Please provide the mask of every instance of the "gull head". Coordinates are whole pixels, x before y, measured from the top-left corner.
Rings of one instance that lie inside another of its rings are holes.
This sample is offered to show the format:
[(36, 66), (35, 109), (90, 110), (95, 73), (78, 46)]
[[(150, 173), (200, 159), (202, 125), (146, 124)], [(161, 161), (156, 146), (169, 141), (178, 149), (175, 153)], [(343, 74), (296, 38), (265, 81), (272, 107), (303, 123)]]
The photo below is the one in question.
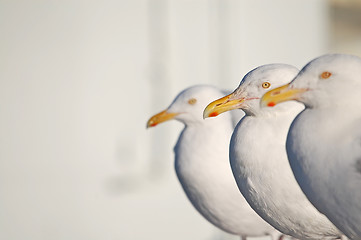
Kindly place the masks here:
[(235, 109), (241, 109), (248, 115), (255, 115), (262, 114), (267, 111), (260, 107), (260, 98), (268, 91), (290, 82), (295, 77), (299, 71), (298, 69), (290, 65), (282, 64), (268, 64), (256, 68), (245, 75), (237, 89), (232, 93), (209, 104), (205, 109), (203, 115), (204, 118), (216, 116), (224, 112)]
[(148, 120), (147, 124), (147, 128), (154, 127), (159, 124), (173, 119), (180, 121), (186, 125), (195, 124), (204, 124), (204, 121), (202, 117), (204, 107), (212, 100), (219, 97), (223, 95), (221, 91), (215, 87), (206, 85), (197, 85), (188, 88), (179, 93), (167, 109), (164, 110), (159, 113), (154, 115)]
[(356, 101), (359, 104), (361, 93), (361, 58), (352, 55), (342, 54), (328, 54), (317, 58), (308, 63), (290, 83), (269, 91), (261, 98), (261, 105), (271, 107), (285, 101), (294, 100), (301, 102), (308, 108), (333, 107), (339, 105), (349, 104)]

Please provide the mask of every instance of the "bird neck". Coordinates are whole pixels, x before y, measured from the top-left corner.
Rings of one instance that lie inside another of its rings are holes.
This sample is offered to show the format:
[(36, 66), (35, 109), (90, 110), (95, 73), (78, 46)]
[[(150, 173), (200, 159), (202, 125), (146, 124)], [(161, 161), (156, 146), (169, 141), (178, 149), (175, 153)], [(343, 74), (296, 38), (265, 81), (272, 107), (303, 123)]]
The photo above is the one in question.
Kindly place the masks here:
[(253, 111), (252, 113), (246, 112), (246, 115), (249, 116), (268, 118), (286, 118), (290, 117), (293, 118), (297, 116), (304, 108), (304, 105), (295, 101), (289, 101), (287, 102), (281, 103), (273, 107), (267, 107), (261, 108), (257, 111)]

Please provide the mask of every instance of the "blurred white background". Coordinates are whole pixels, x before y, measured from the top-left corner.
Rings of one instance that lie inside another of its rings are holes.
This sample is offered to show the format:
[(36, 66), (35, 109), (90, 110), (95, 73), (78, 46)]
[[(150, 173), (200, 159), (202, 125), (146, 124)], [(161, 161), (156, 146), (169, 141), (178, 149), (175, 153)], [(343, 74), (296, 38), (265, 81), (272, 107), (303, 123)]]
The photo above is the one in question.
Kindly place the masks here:
[(310, 60), (322, 54), (334, 51), (361, 55), (361, 14), (359, 1), (287, 0), (268, 1), (224, 0), (116, 0), (88, 1), (72, 0), (53, 1), (37, 0), (0, 0), (0, 223), (0, 239), (73, 240), (194, 239), (200, 240), (237, 239), (216, 229), (196, 212), (186, 198), (175, 176), (172, 151), (182, 124), (171, 122), (146, 131), (145, 124), (149, 117), (165, 108), (179, 91), (191, 85), (205, 83), (229, 89), (235, 89), (244, 74), (258, 65), (277, 62), (290, 63), (300, 68)]

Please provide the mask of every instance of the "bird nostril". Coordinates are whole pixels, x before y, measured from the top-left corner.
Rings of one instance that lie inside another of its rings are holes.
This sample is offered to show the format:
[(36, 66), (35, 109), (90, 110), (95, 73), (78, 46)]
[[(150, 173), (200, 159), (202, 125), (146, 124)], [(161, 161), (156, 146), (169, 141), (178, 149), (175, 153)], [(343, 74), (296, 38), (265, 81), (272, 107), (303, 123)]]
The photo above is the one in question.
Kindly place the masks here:
[(276, 91), (274, 92), (271, 93), (272, 96), (280, 94), (280, 91)]
[(216, 104), (215, 106), (219, 106), (223, 104), (225, 104), (229, 102), (229, 100), (227, 100), (227, 101)]

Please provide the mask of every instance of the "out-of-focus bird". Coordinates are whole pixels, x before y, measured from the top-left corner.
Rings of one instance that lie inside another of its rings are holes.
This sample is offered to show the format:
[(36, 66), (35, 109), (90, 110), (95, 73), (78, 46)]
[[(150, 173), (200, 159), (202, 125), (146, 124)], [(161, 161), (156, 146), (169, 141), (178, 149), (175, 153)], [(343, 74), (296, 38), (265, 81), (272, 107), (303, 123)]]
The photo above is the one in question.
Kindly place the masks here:
[(269, 90), (289, 82), (296, 76), (299, 70), (292, 66), (284, 64), (269, 64), (257, 68), (249, 72), (242, 80), (238, 88), (231, 94), (209, 104), (204, 112), (204, 117), (214, 116), (229, 110), (240, 108), (246, 112), (246, 116), (240, 121), (233, 133), (230, 146), (230, 160), (234, 176), (240, 190), (250, 205), (260, 216), (277, 229), (285, 234), (301, 239), (336, 239), (342, 235), (334, 225), (309, 202), (297, 183), (289, 164), (285, 147), (286, 139), (289, 127), (295, 116), (305, 107), (301, 104), (295, 101), (272, 108), (260, 108), (260, 98)]
[[(204, 120), (202, 116), (204, 107), (212, 100), (225, 94), (213, 86), (193, 86), (181, 92), (175, 99), (167, 109), (151, 117), (147, 123), (147, 127), (151, 127), (168, 120), (173, 119), (182, 122), (185, 126), (179, 137), (174, 149), (175, 155), (175, 169), (179, 180), (188, 198), (202, 216), (219, 228), (229, 233), (241, 236), (243, 240), (248, 236), (259, 236), (272, 235), (273, 238), (280, 235), (280, 233), (258, 216), (252, 209), (239, 191), (233, 177), (228, 159), (229, 145), (231, 134), (234, 128), (231, 114), (226, 114), (220, 118)], [(244, 115), (238, 114), (239, 118)]]
[(329, 54), (317, 58), (306, 65), (291, 83), (268, 92), (262, 99), (262, 106), (273, 106), (281, 102), (289, 100), (297, 100), (305, 105), (306, 109), (298, 115), (292, 124), (287, 139), (287, 151), (291, 167), (300, 186), (308, 198), (318, 210), (324, 214), (344, 233), (351, 239), (361, 239), (361, 97), (361, 58), (355, 56), (342, 54)]

